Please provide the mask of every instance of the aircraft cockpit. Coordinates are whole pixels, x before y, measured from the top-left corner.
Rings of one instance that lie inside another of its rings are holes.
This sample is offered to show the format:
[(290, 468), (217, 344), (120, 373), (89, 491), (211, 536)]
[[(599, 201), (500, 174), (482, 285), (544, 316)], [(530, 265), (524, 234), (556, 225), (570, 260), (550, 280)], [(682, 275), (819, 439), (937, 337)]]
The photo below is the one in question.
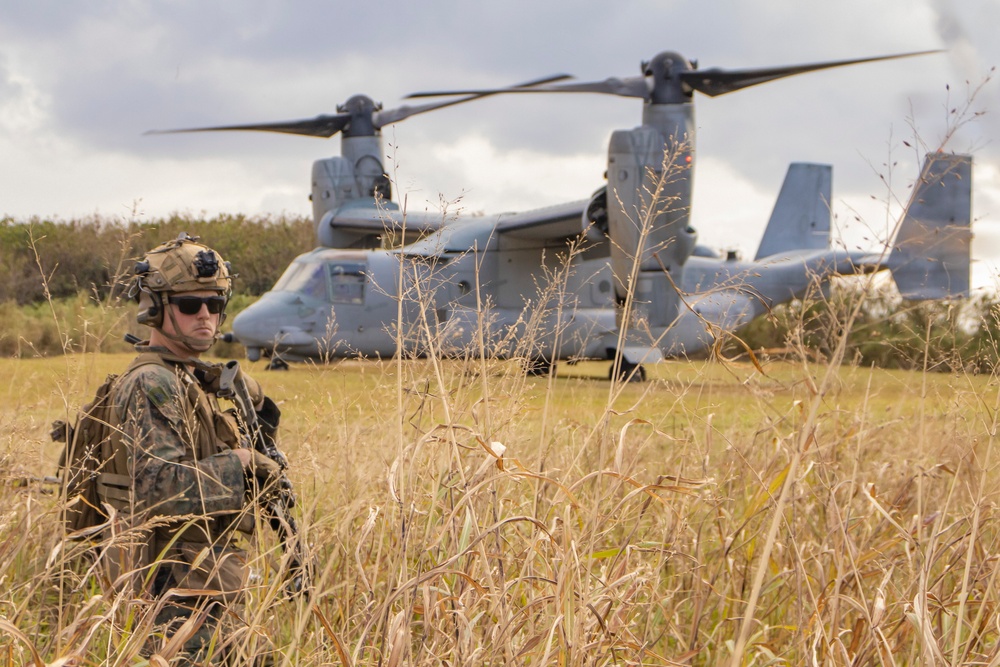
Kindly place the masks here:
[(295, 261), (284, 273), (275, 285), (273, 291), (289, 292), (334, 304), (363, 304), (367, 281), (366, 264), (363, 260), (357, 261), (317, 258)]
[[(323, 353), (347, 353), (374, 354), (388, 343), (383, 324), (386, 318), (382, 311), (395, 312), (392, 299), (375, 287), (370, 276), (378, 274), (378, 266), (393, 266), (394, 262), (387, 253), (370, 253), (363, 251), (320, 248), (300, 256), (286, 269), (273, 288), (249, 308), (235, 316), (232, 327), (233, 338), (245, 345), (249, 360), (255, 361), (263, 355), (276, 356), (290, 360), (301, 359)], [(338, 335), (335, 344), (326, 341), (333, 331)]]

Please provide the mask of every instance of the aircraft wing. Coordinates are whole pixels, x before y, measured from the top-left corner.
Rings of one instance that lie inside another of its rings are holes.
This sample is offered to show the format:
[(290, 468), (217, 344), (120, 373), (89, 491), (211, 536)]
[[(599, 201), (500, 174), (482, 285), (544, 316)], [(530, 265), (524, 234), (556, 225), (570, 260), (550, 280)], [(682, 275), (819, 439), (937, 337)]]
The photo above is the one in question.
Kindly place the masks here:
[(504, 237), (534, 241), (556, 241), (576, 236), (583, 232), (581, 220), (587, 201), (579, 201), (525, 212), (461, 217), (449, 220), (437, 232), (402, 248), (400, 252), (413, 256), (436, 256), (442, 253), (466, 252), (473, 248), (486, 249), (489, 244)]
[(354, 202), (327, 212), (316, 227), (321, 246), (343, 248), (380, 248), (383, 235), (388, 234), (411, 241), (438, 231), (454, 220), (455, 216), (429, 211), (404, 213), (390, 202), (384, 207), (376, 206), (374, 200)]
[(583, 232), (583, 215), (589, 200), (581, 200), (529, 211), (499, 214), (495, 233), (516, 238), (539, 240), (554, 240), (577, 236)]
[(338, 209), (332, 212), (327, 223), (332, 228), (347, 231), (370, 233), (380, 233), (386, 230), (401, 231), (405, 228), (407, 232), (423, 234), (437, 231), (448, 221), (446, 216), (436, 212), (407, 213), (397, 210), (384, 210), (374, 207), (355, 207)]
[[(495, 232), (525, 239), (557, 239), (578, 235), (583, 231), (582, 218), (587, 199), (523, 212), (497, 214)], [(398, 210), (383, 210), (370, 206), (338, 209), (328, 216), (330, 228), (369, 233), (388, 230), (401, 231), (405, 227), (407, 232), (431, 233), (439, 230), (447, 223), (465, 219), (461, 217), (443, 215), (438, 212), (405, 213)]]
[[(321, 228), (330, 230), (335, 234), (344, 234), (353, 236), (380, 235), (385, 232), (401, 233), (405, 229), (407, 235), (425, 235), (442, 231), (446, 227), (460, 229), (466, 226), (466, 222), (475, 222), (487, 219), (492, 216), (474, 216), (470, 218), (446, 215), (439, 212), (408, 212), (404, 215), (402, 211), (381, 209), (371, 205), (358, 206), (346, 206), (328, 213), (320, 223)], [(581, 200), (524, 212), (504, 213), (495, 216), (496, 223), (493, 230), (495, 234), (521, 239), (538, 240), (555, 240), (573, 237), (583, 232), (583, 213), (589, 201)], [(477, 229), (481, 228), (481, 223), (476, 225)]]

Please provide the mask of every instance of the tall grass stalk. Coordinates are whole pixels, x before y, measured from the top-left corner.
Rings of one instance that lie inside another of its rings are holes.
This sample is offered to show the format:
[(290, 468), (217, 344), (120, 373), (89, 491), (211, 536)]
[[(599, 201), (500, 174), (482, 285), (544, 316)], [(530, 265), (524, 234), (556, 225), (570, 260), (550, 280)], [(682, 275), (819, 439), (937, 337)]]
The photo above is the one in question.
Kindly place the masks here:
[[(395, 330), (401, 353), (391, 360), (331, 360), (270, 374), (261, 362), (245, 364), (282, 406), (283, 443), (301, 504), (300, 526), (319, 567), (311, 597), (289, 601), (282, 594), (287, 557), (265, 529), (250, 543), (254, 579), (234, 664), (323, 665), (774, 665), (1000, 665), (998, 475), (995, 447), (1000, 381), (967, 358), (937, 373), (930, 319), (913, 370), (888, 370), (846, 361), (851, 323), (861, 315), (870, 285), (849, 298), (822, 303), (831, 319), (830, 354), (819, 364), (806, 352), (807, 316), (791, 324), (793, 357), (739, 361), (670, 361), (648, 367), (649, 383), (607, 382), (608, 361), (561, 366), (541, 378), (524, 374), (541, 336), (560, 336), (574, 249), (569, 246), (528, 297), (547, 312), (517, 322), (518, 339), (488, 336), (492, 302), (478, 291), (479, 354), (446, 359), (434, 308), (435, 267), (401, 255), (396, 284), (398, 323), (415, 311), (417, 327)], [(157, 603), (124, 596), (66, 540), (57, 515), (66, 501), (44, 478), (54, 472), (58, 448), (48, 440), (48, 424), (86, 402), (107, 373), (125, 369), (132, 355), (71, 346), (63, 357), (0, 360), (0, 664), (137, 664)]]
[[(715, 664), (732, 658), (752, 591), (758, 601), (743, 663), (922, 664), (926, 641), (933, 640), (950, 664), (986, 662), (997, 655), (997, 632), (991, 622), (997, 604), (995, 494), (997, 479), (991, 440), (1000, 399), (991, 377), (927, 373), (924, 394), (904, 390), (925, 377), (918, 373), (767, 361), (763, 377), (752, 364), (668, 363), (655, 367), (648, 386), (624, 385), (620, 399), (632, 412), (611, 415), (607, 460), (578, 456), (605, 417), (606, 386), (581, 363), (572, 375), (523, 379), (517, 363), (490, 361), (487, 379), (496, 391), (519, 386), (522, 393), (491, 404), (496, 429), (487, 433), (475, 413), (482, 389), (481, 362), (413, 360), (294, 367), (281, 375), (254, 370), (283, 405), (286, 447), (304, 509), (301, 523), (323, 568), (316, 594), (308, 604), (286, 602), (264, 563), (281, 558), (265, 533), (256, 567), (266, 577), (254, 591), (250, 622), (259, 652), (273, 645), (288, 664), (469, 664)], [(96, 664), (112, 664), (111, 647), (138, 646), (142, 610), (101, 590), (101, 583), (75, 575), (73, 548), (57, 551), (56, 499), (37, 478), (53, 470), (55, 450), (44, 441), (47, 421), (86, 399), (95, 378), (126, 365), (128, 354), (92, 356), (68, 370), (61, 359), (1, 361), (4, 439), (0, 572), (10, 584), (0, 598), (0, 617), (20, 631), (47, 663), (80, 652)], [(918, 479), (925, 506), (941, 512), (931, 525), (916, 509)], [(443, 402), (433, 384), (439, 377), (448, 394), (453, 423), (445, 423)], [(31, 651), (12, 635), (6, 646), (17, 662)], [(923, 410), (928, 445), (922, 455), (915, 446)], [(795, 450), (809, 456), (795, 473), (784, 455)], [(927, 591), (923, 624), (912, 603), (921, 590)], [(71, 372), (78, 379), (64, 398), (56, 389)], [(482, 446), (496, 440), (508, 448), (499, 458)], [(544, 468), (537, 466), (539, 441), (546, 442)], [(550, 433), (539, 434), (544, 404)], [(809, 407), (817, 389), (825, 392), (818, 408)], [(405, 423), (402, 455), (396, 423)], [(53, 586), (57, 572), (66, 572), (64, 586)], [(399, 399), (403, 413), (384, 409)], [(786, 487), (784, 512), (777, 508)]]

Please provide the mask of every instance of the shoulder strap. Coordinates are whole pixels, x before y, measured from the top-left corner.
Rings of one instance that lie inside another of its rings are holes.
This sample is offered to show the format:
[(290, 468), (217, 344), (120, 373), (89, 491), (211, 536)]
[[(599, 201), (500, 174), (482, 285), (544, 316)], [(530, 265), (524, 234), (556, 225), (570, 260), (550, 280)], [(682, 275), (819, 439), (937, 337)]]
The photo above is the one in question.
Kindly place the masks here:
[[(127, 448), (121, 446), (120, 427), (113, 408), (110, 405), (105, 417), (109, 433), (102, 443), (102, 452), (105, 460), (110, 461), (112, 467), (104, 472), (99, 479), (99, 484), (103, 492), (108, 492), (108, 485), (124, 487), (127, 491), (129, 484), (128, 469), (129, 453)], [(110, 401), (115, 389), (115, 385), (127, 374), (137, 368), (148, 365), (158, 365), (172, 370), (172, 366), (158, 354), (153, 352), (143, 352), (136, 356), (124, 372), (116, 376), (109, 376), (105, 389), (104, 401)]]
[(161, 355), (154, 352), (142, 352), (135, 357), (127, 369), (122, 375), (136, 368), (146, 365), (158, 365), (167, 368), (173, 368), (173, 365)]

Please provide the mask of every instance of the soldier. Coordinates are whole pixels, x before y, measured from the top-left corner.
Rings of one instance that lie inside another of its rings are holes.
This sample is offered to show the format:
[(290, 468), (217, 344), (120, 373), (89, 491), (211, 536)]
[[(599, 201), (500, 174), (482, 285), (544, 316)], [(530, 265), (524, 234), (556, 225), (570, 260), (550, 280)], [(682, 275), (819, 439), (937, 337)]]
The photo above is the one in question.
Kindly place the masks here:
[[(221, 660), (233, 633), (248, 575), (246, 554), (238, 545), (238, 533), (252, 533), (254, 492), (284, 477), (280, 465), (247, 445), (245, 419), (237, 410), (222, 411), (218, 399), (222, 366), (199, 360), (215, 343), (231, 292), (232, 275), (228, 265), (216, 252), (183, 233), (176, 239), (152, 249), (136, 266), (131, 295), (139, 301), (137, 321), (151, 328), (149, 339), (136, 345), (138, 356), (110, 390), (114, 432), (111, 466), (99, 476), (100, 497), (118, 509), (117, 518), (111, 522), (113, 537), (104, 559), (113, 580), (155, 600), (155, 628), (144, 652), (159, 651), (172, 637), (192, 662)], [(278, 409), (250, 378), (238, 377), (258, 412), (254, 419), (272, 431), (277, 425)]]

